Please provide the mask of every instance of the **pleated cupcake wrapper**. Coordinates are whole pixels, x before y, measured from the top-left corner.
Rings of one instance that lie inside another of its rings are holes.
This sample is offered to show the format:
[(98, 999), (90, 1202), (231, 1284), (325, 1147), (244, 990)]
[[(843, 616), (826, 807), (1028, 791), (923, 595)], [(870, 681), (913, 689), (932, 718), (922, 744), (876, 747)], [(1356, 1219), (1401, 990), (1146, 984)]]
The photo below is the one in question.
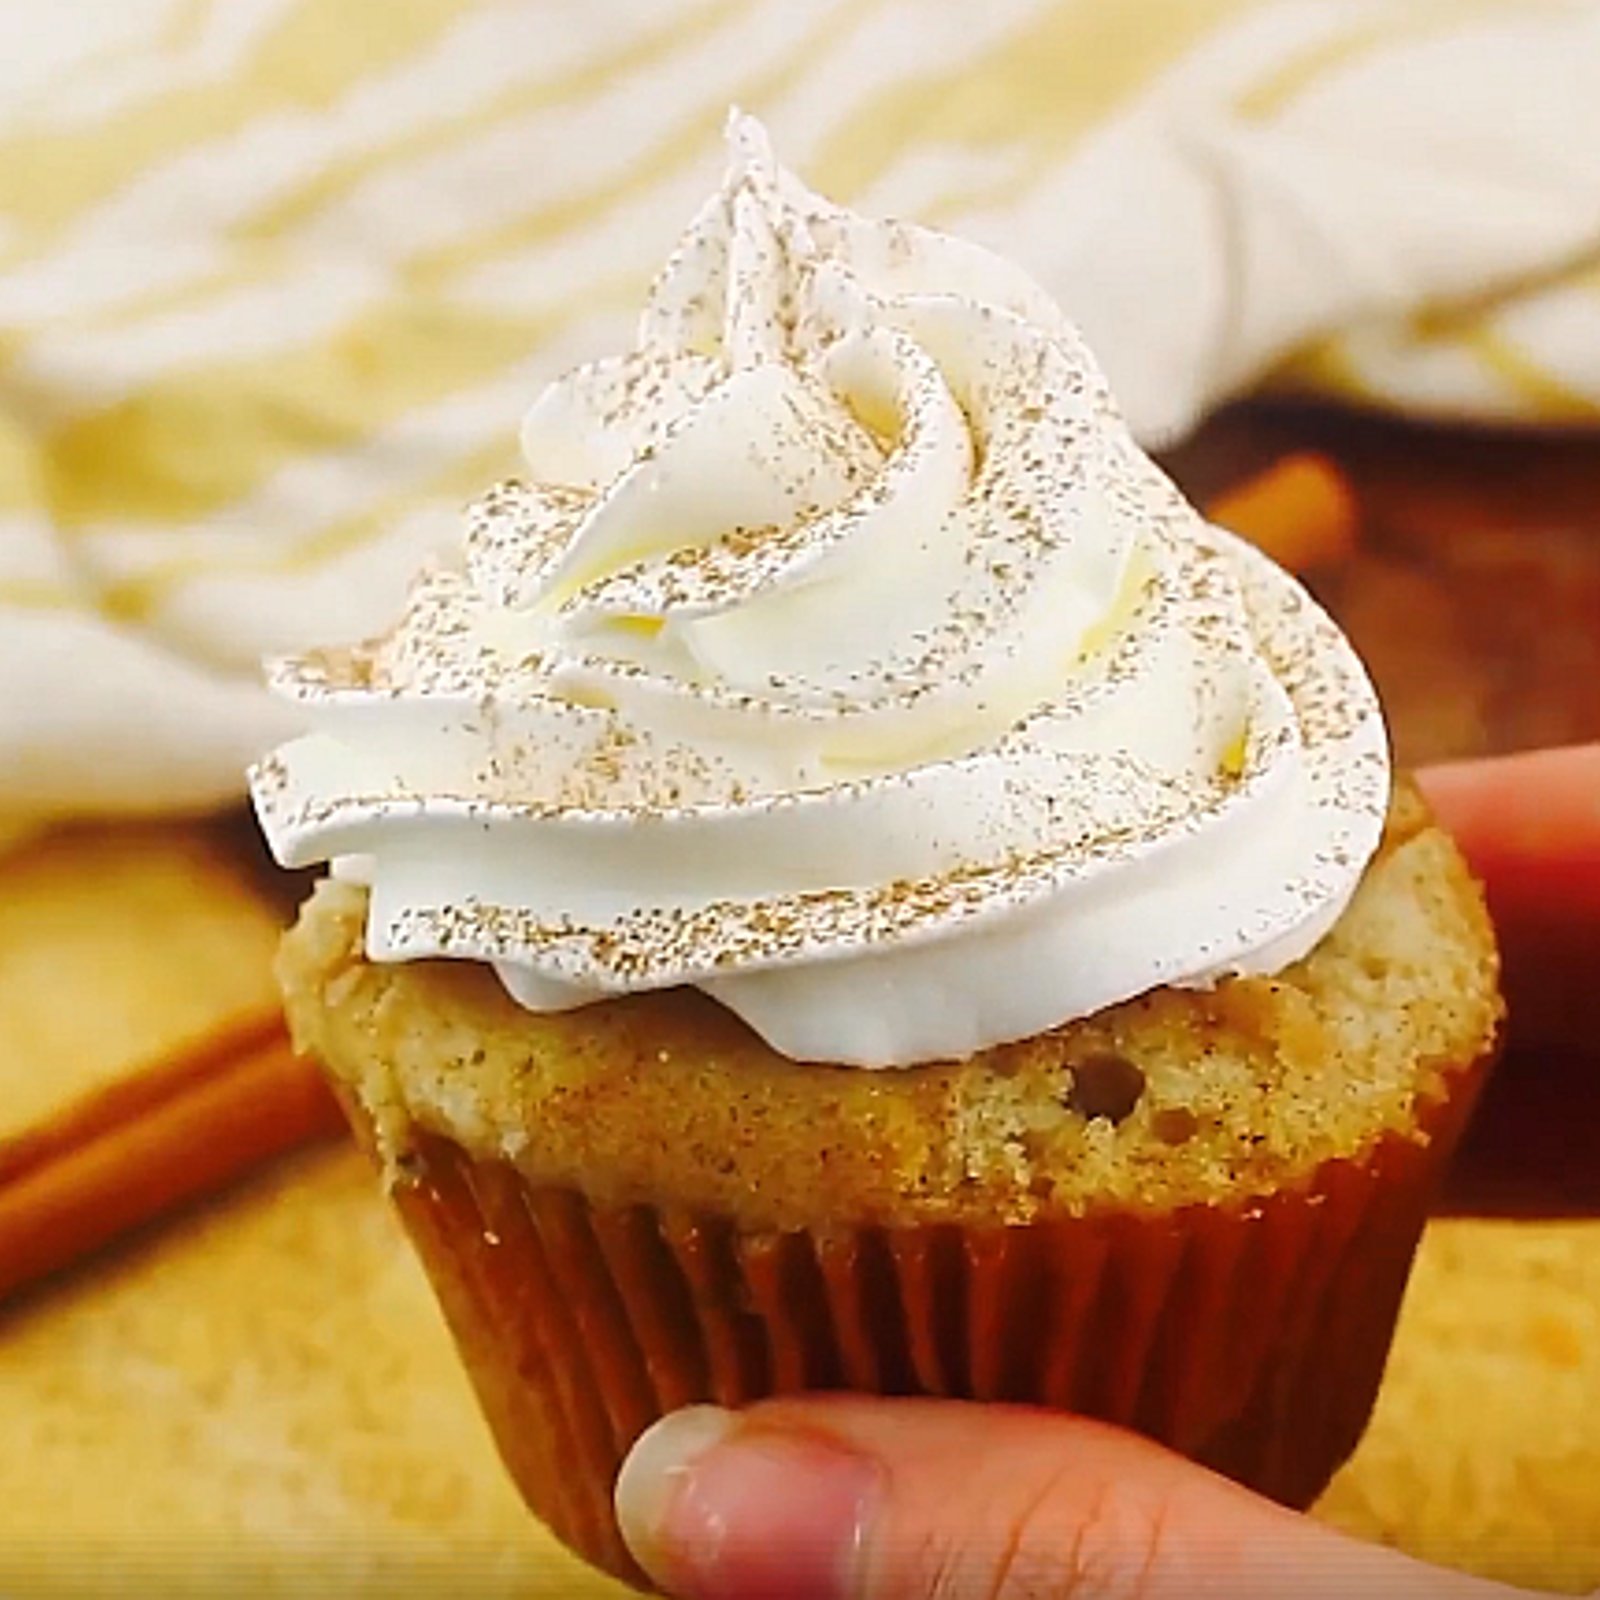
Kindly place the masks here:
[(636, 1584), (644, 1581), (622, 1546), (610, 1505), (615, 1473), (633, 1440), (658, 1417), (694, 1401), (737, 1406), (768, 1396), (822, 1389), (1034, 1403), (1127, 1425), (1289, 1506), (1309, 1505), (1360, 1438), (1377, 1391), (1412, 1258), (1435, 1187), (1483, 1076), (1480, 1063), (1449, 1074), (1447, 1094), (1418, 1115), (1427, 1143), (1387, 1136), (1362, 1162), (1327, 1162), (1302, 1187), (1234, 1206), (1189, 1206), (1163, 1215), (1121, 1211), (1015, 1226), (924, 1225), (744, 1234), (727, 1220), (646, 1206), (596, 1207), (575, 1189), (531, 1184), (507, 1162), (476, 1160), (450, 1140), (416, 1128), (409, 1173), (394, 1195), (439, 1296), (502, 1454), (530, 1508), (582, 1556)]

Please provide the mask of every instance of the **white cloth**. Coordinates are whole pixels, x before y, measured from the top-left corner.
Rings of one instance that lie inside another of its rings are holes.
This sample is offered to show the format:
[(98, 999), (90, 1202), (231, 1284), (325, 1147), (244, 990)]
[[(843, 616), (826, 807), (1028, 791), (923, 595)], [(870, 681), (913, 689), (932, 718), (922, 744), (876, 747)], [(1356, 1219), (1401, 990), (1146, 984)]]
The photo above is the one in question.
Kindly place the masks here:
[(1600, 4), (1585, 0), (1059, 0), (424, 0), (402, 7), (342, 0), (134, 0), (60, 7), (0, 0), (12, 43), (0, 73), (0, 818), (208, 805), (240, 793), (242, 764), (286, 730), (256, 683), (261, 654), (370, 632), (387, 623), (419, 558), (454, 537), (455, 507), (514, 463), (515, 424), (544, 376), (624, 341), (647, 274), (716, 174), (724, 109), (737, 100), (764, 116), (786, 161), (839, 200), (970, 234), (1027, 264), (1081, 324), (1145, 440), (1178, 436), (1218, 399), (1272, 380), (1432, 414), (1546, 424), (1600, 418)]

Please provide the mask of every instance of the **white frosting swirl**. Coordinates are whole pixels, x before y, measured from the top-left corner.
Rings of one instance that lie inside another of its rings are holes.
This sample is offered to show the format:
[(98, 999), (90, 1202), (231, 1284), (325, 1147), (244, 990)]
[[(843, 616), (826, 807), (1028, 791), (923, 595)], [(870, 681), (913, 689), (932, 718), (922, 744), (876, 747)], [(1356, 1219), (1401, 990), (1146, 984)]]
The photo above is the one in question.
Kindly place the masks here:
[(732, 119), (733, 166), (654, 284), (633, 353), (575, 370), (537, 400), (522, 430), (530, 480), (492, 491), (469, 513), (464, 568), (425, 574), (397, 628), (383, 640), (278, 664), (272, 680), (315, 724), (252, 774), (262, 825), (284, 864), (356, 856), (371, 886), (367, 948), (377, 961), (444, 955), (493, 962), (516, 1000), (538, 1011), (679, 983), (704, 987), (790, 1057), (877, 1066), (955, 1057), (1038, 1031), (1162, 984), (1205, 984), (1228, 972), (1274, 970), (1307, 951), (1340, 914), (1379, 838), (1390, 783), (1383, 725), (1368, 679), (1338, 631), (1290, 578), (1203, 521), (1132, 442), (1087, 351), (1039, 288), (988, 252), (906, 224), (868, 222), (819, 199), (774, 163), (758, 126)]

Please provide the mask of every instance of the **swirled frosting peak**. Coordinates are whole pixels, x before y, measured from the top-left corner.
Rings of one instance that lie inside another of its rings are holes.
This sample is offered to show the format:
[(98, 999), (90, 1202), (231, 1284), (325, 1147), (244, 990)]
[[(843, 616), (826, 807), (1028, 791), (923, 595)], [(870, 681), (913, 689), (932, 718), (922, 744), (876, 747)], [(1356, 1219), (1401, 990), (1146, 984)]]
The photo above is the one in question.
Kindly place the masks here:
[(492, 963), (518, 1002), (545, 1011), (664, 985), (700, 985), (789, 1056), (877, 1067), (954, 1057), (1045, 1029), (1154, 987), (1277, 968), (1307, 951), (1339, 915), (1378, 839), (1389, 786), (1385, 734), (1370, 685), (1347, 643), (1292, 579), (1196, 514), (1132, 441), (1091, 358), (1050, 300), (1021, 272), (979, 248), (905, 223), (867, 221), (820, 199), (774, 161), (759, 125), (734, 115), (728, 177), (691, 224), (650, 292), (633, 350), (558, 378), (523, 423), (527, 477), (492, 490), (467, 513), (462, 562), (425, 574), (386, 638), (276, 664), (274, 687), (303, 706), (313, 730), (260, 764), (252, 781), (265, 832), (286, 865), (341, 858), (370, 882), (368, 952), (376, 961), (442, 956)]

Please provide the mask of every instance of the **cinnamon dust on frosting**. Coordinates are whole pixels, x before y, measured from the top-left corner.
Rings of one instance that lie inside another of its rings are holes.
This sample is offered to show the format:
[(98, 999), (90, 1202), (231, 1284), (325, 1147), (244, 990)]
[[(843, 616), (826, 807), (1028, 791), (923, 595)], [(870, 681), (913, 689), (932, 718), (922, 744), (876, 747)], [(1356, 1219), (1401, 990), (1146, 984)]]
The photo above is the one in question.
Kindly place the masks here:
[(495, 963), (512, 996), (533, 1009), (560, 1009), (633, 990), (698, 983), (791, 1056), (883, 1067), (961, 1055), (1044, 1029), (1154, 987), (1276, 969), (1306, 952), (1339, 915), (1378, 842), (1389, 791), (1387, 745), (1371, 684), (1335, 626), (1283, 572), (1199, 517), (1133, 442), (1081, 341), (1036, 284), (990, 253), (905, 223), (869, 222), (816, 197), (774, 161), (759, 125), (734, 115), (729, 176), (693, 222), (649, 294), (635, 350), (560, 377), (534, 405), (522, 429), (528, 480), (494, 487), (467, 512), (461, 566), (424, 573), (387, 637), (276, 664), (271, 681), (305, 708), (312, 730), (258, 767), (253, 787), (267, 837), (286, 864), (340, 858), (370, 881), (368, 952), (379, 961), (441, 955)]

